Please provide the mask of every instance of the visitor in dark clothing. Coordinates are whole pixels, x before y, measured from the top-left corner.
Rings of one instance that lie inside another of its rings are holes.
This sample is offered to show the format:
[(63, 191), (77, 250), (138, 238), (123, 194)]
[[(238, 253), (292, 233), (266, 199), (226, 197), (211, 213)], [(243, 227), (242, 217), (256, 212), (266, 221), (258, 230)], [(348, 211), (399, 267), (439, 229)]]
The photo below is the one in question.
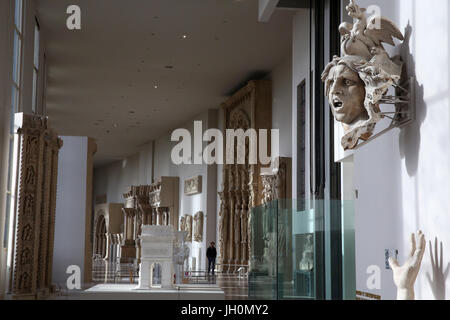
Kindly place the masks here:
[(209, 275), (211, 268), (212, 270), (212, 275), (214, 275), (215, 265), (217, 253), (214, 242), (211, 242), (210, 247), (209, 246), (206, 253), (208, 260), (208, 273)]

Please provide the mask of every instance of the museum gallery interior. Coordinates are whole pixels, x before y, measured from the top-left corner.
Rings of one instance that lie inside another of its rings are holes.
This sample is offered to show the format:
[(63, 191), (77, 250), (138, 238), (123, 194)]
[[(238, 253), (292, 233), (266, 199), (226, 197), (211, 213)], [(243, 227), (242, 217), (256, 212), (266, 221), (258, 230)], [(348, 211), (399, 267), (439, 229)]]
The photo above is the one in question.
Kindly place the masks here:
[(450, 244), (450, 71), (450, 4), (448, 0), (195, 0), (191, 1), (171, 0), (0, 0), (0, 300), (128, 299), (137, 300), (449, 300)]

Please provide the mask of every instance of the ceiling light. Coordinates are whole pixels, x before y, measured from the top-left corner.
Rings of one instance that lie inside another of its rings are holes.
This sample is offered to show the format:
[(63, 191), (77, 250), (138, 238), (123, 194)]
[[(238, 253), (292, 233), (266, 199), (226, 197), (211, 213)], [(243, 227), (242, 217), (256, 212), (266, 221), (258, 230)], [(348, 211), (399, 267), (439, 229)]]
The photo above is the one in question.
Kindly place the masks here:
[(114, 123), (113, 126), (114, 128), (118, 128), (118, 124), (116, 123)]
[(158, 89), (158, 85), (154, 85), (154, 88), (157, 89)]
[(183, 34), (182, 37), (183, 39), (187, 39), (188, 37), (188, 35), (187, 34)]

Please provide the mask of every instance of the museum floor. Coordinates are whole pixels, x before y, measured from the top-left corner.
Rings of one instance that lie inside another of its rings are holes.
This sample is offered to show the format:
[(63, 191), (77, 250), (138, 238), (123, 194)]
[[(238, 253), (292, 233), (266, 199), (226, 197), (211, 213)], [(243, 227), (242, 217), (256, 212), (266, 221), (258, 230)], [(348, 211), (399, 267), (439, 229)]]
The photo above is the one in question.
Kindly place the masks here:
[(238, 278), (236, 275), (220, 274), (216, 277), (216, 282), (219, 287), (225, 292), (225, 300), (248, 300), (248, 282), (246, 278), (242, 279)]
[[(138, 281), (137, 272), (132, 272), (132, 278), (130, 280), (130, 273), (126, 265), (122, 265), (120, 275), (113, 270), (117, 270), (117, 265), (112, 263), (103, 263), (98, 264), (94, 263), (93, 268), (93, 283), (82, 285), (82, 290), (67, 290), (65, 285), (57, 286), (56, 294), (48, 298), (51, 299), (62, 300), (83, 299), (87, 297), (83, 296), (85, 290), (93, 290), (101, 293), (107, 287), (115, 284), (124, 288), (132, 283), (134, 287)], [(197, 287), (206, 287), (211, 285), (222, 290), (225, 295), (225, 300), (248, 300), (248, 278), (241, 278), (236, 274), (223, 274), (219, 272), (215, 276), (207, 275), (205, 271), (198, 271), (191, 274), (190, 280), (188, 286)], [(94, 288), (96, 286), (101, 288), (98, 290)]]

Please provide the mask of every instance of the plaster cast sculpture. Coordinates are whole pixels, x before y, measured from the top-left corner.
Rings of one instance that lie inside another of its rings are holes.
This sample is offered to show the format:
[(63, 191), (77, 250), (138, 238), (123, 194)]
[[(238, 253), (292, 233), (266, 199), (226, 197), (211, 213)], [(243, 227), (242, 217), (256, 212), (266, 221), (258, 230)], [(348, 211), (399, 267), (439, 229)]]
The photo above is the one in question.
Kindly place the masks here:
[(219, 192), (220, 200), (219, 223), (219, 241), (220, 253), (220, 257), (224, 257), (225, 248), (225, 244), (228, 238), (228, 212), (227, 207), (226, 207), (224, 202), (225, 198), (224, 192)]
[(14, 299), (36, 299), (48, 295), (52, 287), (52, 275), (57, 184), (58, 180), (58, 155), (63, 143), (56, 133), (52, 130), (46, 117), (21, 113), (16, 113), (14, 122), (17, 127), (18, 149), (19, 157), (18, 162), (17, 183), (17, 206), (14, 217), (14, 232), (13, 236), (14, 250), (11, 250), (10, 289)]
[(313, 270), (314, 266), (314, 261), (313, 236), (309, 233), (306, 237), (306, 242), (303, 249), (302, 258), (299, 264), (299, 269), (302, 271), (309, 271)]
[[(291, 176), (292, 158), (280, 157), (275, 159), (275, 165), (270, 173), (266, 170), (261, 170), (260, 174), (262, 185), (262, 223), (250, 226), (250, 229), (258, 230), (257, 234), (261, 235), (259, 239), (255, 238), (250, 240), (252, 246), (250, 251), (252, 264), (249, 271), (265, 271), (267, 265), (273, 264), (274, 258), (278, 257), (278, 265), (289, 273), (292, 269), (293, 265), (290, 259), (286, 259), (287, 254), (292, 250), (292, 244), (287, 240), (292, 236), (291, 231), (287, 229), (284, 222), (286, 205), (286, 199), (292, 198), (291, 185)], [(279, 222), (274, 227), (272, 215), (277, 211)], [(261, 253), (262, 249), (262, 257), (258, 257)], [(274, 257), (274, 249), (277, 253)], [(257, 262), (261, 261), (262, 265)]]
[(120, 245), (120, 242), (116, 241), (118, 235), (122, 232), (121, 227), (124, 221), (122, 209), (123, 204), (117, 203), (105, 203), (103, 204), (97, 204), (95, 207), (93, 235), (93, 257), (99, 257), (105, 260), (115, 261), (117, 257), (116, 257), (115, 253)]
[(171, 288), (174, 268), (173, 262), (174, 258), (174, 251), (176, 247), (177, 235), (172, 226), (166, 226), (144, 225), (142, 229), (140, 237), (141, 241), (141, 260), (139, 272), (139, 283), (135, 290), (147, 290), (154, 287), (153, 280), (153, 267), (155, 264), (159, 264), (161, 268), (161, 288)]
[(183, 215), (180, 219), (179, 225), (180, 227), (180, 231), (185, 231), (186, 227), (186, 219)]
[[(248, 227), (251, 219), (251, 209), (261, 204), (261, 179), (259, 175), (261, 163), (249, 164), (248, 142), (246, 138), (246, 151), (242, 158), (244, 164), (238, 164), (238, 153), (231, 149), (231, 143), (225, 147), (224, 154), (234, 154), (234, 164), (224, 164), (223, 169), (222, 190), (220, 194), (221, 210), (219, 234), (220, 244), (220, 263), (223, 272), (236, 272), (240, 266), (251, 264), (250, 252), (252, 237), (252, 229)], [(268, 129), (272, 128), (271, 111), (272, 99), (271, 95), (272, 87), (271, 80), (255, 80), (250, 82), (221, 105), (224, 111), (224, 129), (242, 130), (246, 131), (251, 128), (256, 129)]]
[(191, 242), (192, 240), (192, 233), (193, 219), (191, 215), (185, 215), (185, 229), (184, 231), (186, 232), (185, 241), (187, 242)]
[(201, 212), (197, 212), (194, 217), (194, 233), (193, 237), (194, 241), (198, 242), (202, 242), (203, 240), (203, 212), (199, 211)]
[(325, 84), (326, 92), (335, 120), (342, 123), (345, 133), (341, 142), (344, 149), (354, 149), (360, 140), (368, 140), (372, 135), (376, 125), (384, 116), (379, 107), (380, 103), (389, 103), (384, 100), (390, 100), (385, 96), (391, 86), (398, 86), (402, 69), (402, 63), (396, 59), (389, 56), (384, 47), (383, 42), (395, 46), (394, 39), (404, 40), (403, 35), (389, 19), (375, 15), (369, 18), (366, 17), (365, 9), (358, 6), (355, 1), (351, 0), (346, 9), (350, 17), (354, 18), (354, 24), (344, 22), (340, 26), (342, 57), (335, 56), (332, 61), (326, 67), (322, 75), (322, 80)]
[(174, 245), (173, 258), (173, 263), (175, 270), (175, 279), (177, 284), (181, 284), (183, 279), (184, 269), (185, 263), (189, 255), (190, 251), (188, 246), (184, 242), (185, 233), (186, 232), (182, 231), (175, 232), (176, 236), (176, 241)]
[(198, 176), (185, 180), (184, 189), (185, 196), (186, 195), (192, 195), (202, 193), (202, 176)]
[(393, 272), (393, 276), (394, 282), (397, 288), (397, 300), (415, 300), (414, 285), (419, 272), (422, 260), (426, 247), (425, 235), (419, 230), (417, 234), (417, 240), (414, 234), (411, 234), (410, 243), (411, 247), (410, 252), (406, 261), (401, 267), (397, 260), (391, 256), (389, 259), (389, 264)]
[(149, 204), (152, 209), (152, 225), (172, 225), (176, 231), (178, 230), (179, 216), (179, 177), (168, 177), (162, 176), (154, 183), (150, 187), (148, 195), (149, 200)]

